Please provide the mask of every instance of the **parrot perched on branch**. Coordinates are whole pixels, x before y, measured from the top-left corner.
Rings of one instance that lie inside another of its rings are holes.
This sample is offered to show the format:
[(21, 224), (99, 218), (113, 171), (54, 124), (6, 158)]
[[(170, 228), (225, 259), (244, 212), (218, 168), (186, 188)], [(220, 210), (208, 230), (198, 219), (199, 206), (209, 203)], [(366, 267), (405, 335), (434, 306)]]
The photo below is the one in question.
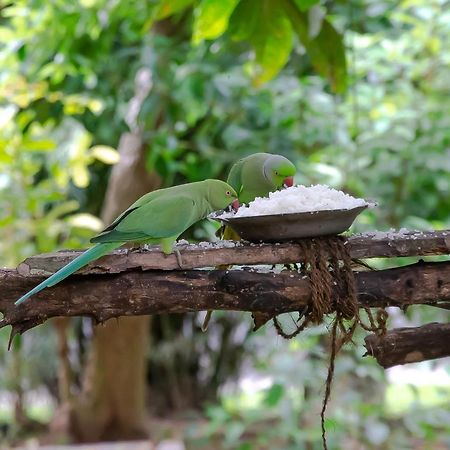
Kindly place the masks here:
[[(265, 153), (256, 153), (239, 160), (231, 167), (227, 180), (227, 183), (234, 188), (238, 195), (238, 204), (248, 204), (257, 197), (267, 197), (269, 193), (277, 190), (283, 187), (289, 187), (293, 186), (293, 178), (296, 172), (296, 167), (291, 161), (280, 155)], [(221, 229), (221, 239), (240, 240), (239, 236), (230, 226), (226, 226)], [(202, 331), (206, 331), (213, 311), (207, 311), (202, 327)], [(258, 328), (258, 318), (260, 313), (256, 313), (252, 315), (255, 321), (255, 328)], [(218, 266), (223, 269), (229, 266)]]
[[(206, 180), (158, 190), (147, 193), (135, 202), (96, 237), (92, 238), (91, 242), (96, 244), (27, 293), (15, 302), (16, 306), (47, 287), (53, 286), (92, 261), (129, 242), (161, 244), (162, 251), (166, 254), (172, 253), (174, 244), (179, 235), (192, 225), (214, 211), (224, 209), (237, 200), (237, 192), (225, 182), (218, 180)], [(177, 259), (180, 265), (179, 253)]]

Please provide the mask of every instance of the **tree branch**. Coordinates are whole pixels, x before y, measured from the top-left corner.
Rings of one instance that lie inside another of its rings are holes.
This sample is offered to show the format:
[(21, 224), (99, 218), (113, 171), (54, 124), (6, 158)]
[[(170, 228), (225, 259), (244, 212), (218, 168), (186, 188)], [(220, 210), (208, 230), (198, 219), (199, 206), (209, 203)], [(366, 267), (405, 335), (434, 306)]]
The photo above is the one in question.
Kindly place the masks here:
[[(300, 247), (293, 242), (278, 244), (246, 244), (229, 241), (221, 241), (214, 244), (206, 243), (198, 245), (177, 245), (183, 257), (183, 269), (189, 269), (233, 264), (237, 265), (274, 264), (279, 264), (299, 262), (301, 254)], [(419, 232), (397, 233), (392, 232), (361, 235), (353, 235), (347, 239), (351, 257), (355, 259), (381, 257), (416, 256), (450, 254), (450, 231), (437, 231), (433, 232)], [(96, 261), (80, 273), (118, 273), (135, 269), (144, 270), (175, 270), (179, 268), (175, 255), (164, 255), (158, 247), (154, 246), (147, 250), (129, 251), (122, 249), (115, 252)], [(47, 275), (54, 272), (69, 262), (81, 252), (74, 251), (62, 251), (54, 253), (38, 255), (27, 259), (17, 268), (21, 275)]]
[[(116, 274), (73, 276), (52, 288), (47, 288), (19, 307), (14, 306), (14, 301), (38, 283), (43, 278), (21, 275), (14, 270), (0, 271), (0, 311), (5, 315), (0, 326), (13, 325), (14, 332), (23, 332), (52, 317), (63, 316), (91, 316), (99, 322), (119, 316), (213, 310), (256, 311), (277, 314), (299, 310), (309, 302), (311, 297), (310, 284), (308, 278), (294, 271), (284, 271), (280, 273), (262, 273), (248, 270), (210, 271), (197, 270), (187, 271), (133, 271)], [(361, 306), (368, 307), (393, 306), (403, 307), (414, 304), (431, 304), (448, 303), (450, 299), (450, 262), (430, 263), (423, 262), (401, 268), (355, 273), (358, 297)]]
[(365, 356), (369, 355), (375, 357), (378, 363), (385, 368), (400, 365), (445, 357), (450, 356), (450, 324), (431, 323), (420, 327), (401, 328), (388, 331), (384, 337), (373, 335), (365, 336), (365, 345), (367, 352)]

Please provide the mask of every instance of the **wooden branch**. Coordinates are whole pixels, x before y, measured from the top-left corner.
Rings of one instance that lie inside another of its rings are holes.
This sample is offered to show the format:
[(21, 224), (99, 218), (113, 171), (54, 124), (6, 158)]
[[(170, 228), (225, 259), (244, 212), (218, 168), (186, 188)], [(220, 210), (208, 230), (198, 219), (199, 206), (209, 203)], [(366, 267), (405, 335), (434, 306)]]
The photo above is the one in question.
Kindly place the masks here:
[(401, 328), (388, 331), (384, 337), (380, 337), (376, 335), (370, 335), (365, 338), (366, 355), (374, 356), (378, 363), (386, 369), (393, 366), (424, 361), (450, 356), (450, 324), (431, 323), (420, 327)]
[[(53, 287), (46, 289), (18, 307), (13, 302), (43, 279), (39, 277), (24, 276), (13, 270), (0, 271), (0, 311), (5, 315), (0, 326), (13, 325), (15, 332), (22, 332), (35, 326), (52, 317), (63, 316), (90, 316), (99, 322), (118, 316), (184, 312), (221, 309), (219, 310), (255, 311), (277, 314), (299, 310), (311, 300), (310, 284), (308, 278), (294, 271), (284, 271), (280, 273), (262, 273), (248, 270), (178, 271), (137, 271), (103, 275), (94, 274), (82, 276), (76, 275)], [(358, 299), (361, 305), (366, 307), (393, 306), (403, 307), (414, 304), (431, 304), (448, 303), (450, 299), (450, 262), (422, 263), (380, 271), (356, 272)]]
[[(301, 254), (300, 247), (294, 243), (270, 244), (246, 244), (229, 241), (221, 241), (215, 244), (205, 243), (197, 245), (178, 245), (183, 261), (183, 269), (189, 269), (234, 264), (234, 265), (279, 264), (299, 262)], [(351, 258), (356, 259), (379, 257), (416, 256), (450, 254), (450, 230), (448, 231), (396, 233), (392, 232), (349, 236), (348, 242)], [(129, 251), (122, 249), (115, 252), (96, 261), (81, 272), (85, 274), (100, 273), (118, 273), (135, 269), (144, 270), (175, 270), (180, 269), (174, 254), (167, 256), (160, 252), (159, 247), (153, 246), (147, 250)], [(63, 251), (54, 253), (34, 256), (24, 261), (18, 268), (19, 273), (23, 275), (47, 275), (54, 272), (69, 262), (81, 252), (74, 251)]]

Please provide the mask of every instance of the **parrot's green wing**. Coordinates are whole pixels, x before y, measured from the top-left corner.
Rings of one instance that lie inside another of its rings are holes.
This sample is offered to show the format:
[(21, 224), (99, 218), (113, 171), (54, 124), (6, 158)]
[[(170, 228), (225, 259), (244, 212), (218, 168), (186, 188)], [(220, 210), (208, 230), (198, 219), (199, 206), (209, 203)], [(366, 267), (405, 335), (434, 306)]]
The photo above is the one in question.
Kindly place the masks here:
[[(129, 208), (120, 215), (107, 227), (103, 230), (102, 230), (101, 234), (114, 230), (117, 225), (121, 222), (122, 222), (124, 218), (137, 209), (138, 209), (137, 205), (136, 207), (131, 207)], [(91, 242), (95, 242), (92, 240), (97, 238), (95, 237), (91, 239)]]
[(160, 191), (153, 191), (146, 194), (141, 197), (137, 200), (127, 209), (123, 212), (106, 228), (100, 233), (102, 234), (106, 232), (106, 231), (110, 231), (114, 229), (124, 218), (132, 212), (139, 208), (148, 203), (157, 196)]
[(90, 240), (92, 242), (99, 242), (103, 243), (121, 241), (135, 241), (153, 238), (158, 239), (178, 236), (197, 220), (201, 219), (200, 214), (194, 200), (190, 197), (181, 195), (176, 197), (163, 196), (159, 198), (153, 199), (144, 205), (131, 209), (121, 216), (120, 221), (116, 221), (113, 228), (109, 227), (102, 233)]

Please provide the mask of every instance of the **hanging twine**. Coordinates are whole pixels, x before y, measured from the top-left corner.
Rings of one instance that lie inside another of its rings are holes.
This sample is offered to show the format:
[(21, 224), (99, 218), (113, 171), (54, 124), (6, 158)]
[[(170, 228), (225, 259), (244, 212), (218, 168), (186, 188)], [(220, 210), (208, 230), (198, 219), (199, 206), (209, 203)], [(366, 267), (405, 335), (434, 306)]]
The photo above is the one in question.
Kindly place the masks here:
[(287, 339), (292, 339), (309, 326), (322, 324), (326, 315), (334, 314), (331, 329), (331, 349), (323, 403), (321, 413), (321, 424), (323, 448), (327, 450), (327, 446), (325, 426), (325, 414), (330, 395), (334, 373), (336, 356), (344, 344), (351, 342), (358, 324), (364, 329), (382, 336), (386, 333), (386, 322), (389, 314), (383, 309), (378, 309), (376, 320), (369, 308), (364, 308), (370, 323), (365, 325), (360, 318), (355, 279), (352, 269), (352, 262), (343, 237), (338, 236), (300, 240), (297, 242), (301, 249), (302, 256), (300, 274), (308, 276), (311, 284), (311, 302), (304, 311), (299, 311), (301, 318), (294, 331), (288, 334), (284, 331), (276, 316), (272, 319), (278, 334)]

